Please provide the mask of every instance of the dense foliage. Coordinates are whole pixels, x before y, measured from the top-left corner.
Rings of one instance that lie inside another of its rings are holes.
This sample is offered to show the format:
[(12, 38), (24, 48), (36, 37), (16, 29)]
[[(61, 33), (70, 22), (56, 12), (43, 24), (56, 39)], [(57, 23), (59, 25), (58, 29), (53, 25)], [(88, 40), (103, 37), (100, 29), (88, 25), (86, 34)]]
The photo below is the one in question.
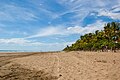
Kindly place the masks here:
[(112, 23), (108, 23), (104, 26), (104, 30), (98, 31), (100, 30), (97, 30), (93, 33), (89, 33), (82, 36), (80, 36), (80, 40), (79, 38), (75, 43), (70, 46), (68, 46), (63, 50), (66, 51), (74, 51), (78, 50), (76, 51), (81, 50), (88, 51), (92, 51), (103, 50), (101, 51), (107, 50), (111, 50), (120, 49), (120, 23), (116, 22), (110, 22)]

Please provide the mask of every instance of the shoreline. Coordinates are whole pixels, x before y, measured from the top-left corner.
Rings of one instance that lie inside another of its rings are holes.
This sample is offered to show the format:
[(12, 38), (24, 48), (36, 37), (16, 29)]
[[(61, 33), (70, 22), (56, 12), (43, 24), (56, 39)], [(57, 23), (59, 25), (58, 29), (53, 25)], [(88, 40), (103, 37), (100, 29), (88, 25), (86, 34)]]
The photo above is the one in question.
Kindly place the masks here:
[(83, 52), (92, 53), (90, 52), (97, 53), (120, 53), (120, 50), (119, 50), (115, 52), (111, 51), (102, 51), (104, 52), (100, 51), (53, 51), (41, 52), (0, 52), (0, 56), (5, 54), (8, 55), (12, 55), (12, 54), (16, 55), (14, 54), (19, 55), (24, 55), (22, 54), (26, 55), (33, 54), (38, 53), (36, 54), (45, 53), (57, 53), (66, 52), (67, 53), (72, 52), (76, 52), (85, 53)]

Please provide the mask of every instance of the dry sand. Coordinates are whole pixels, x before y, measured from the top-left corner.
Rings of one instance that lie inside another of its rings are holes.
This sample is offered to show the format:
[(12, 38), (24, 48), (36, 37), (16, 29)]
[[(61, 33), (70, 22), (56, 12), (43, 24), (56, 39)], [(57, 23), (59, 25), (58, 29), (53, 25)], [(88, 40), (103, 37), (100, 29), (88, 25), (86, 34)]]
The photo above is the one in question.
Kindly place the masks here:
[(120, 53), (104, 52), (83, 52), (76, 51), (72, 52), (57, 52), (51, 53), (53, 52), (43, 53), (4, 53), (0, 53), (0, 80), (120, 80)]

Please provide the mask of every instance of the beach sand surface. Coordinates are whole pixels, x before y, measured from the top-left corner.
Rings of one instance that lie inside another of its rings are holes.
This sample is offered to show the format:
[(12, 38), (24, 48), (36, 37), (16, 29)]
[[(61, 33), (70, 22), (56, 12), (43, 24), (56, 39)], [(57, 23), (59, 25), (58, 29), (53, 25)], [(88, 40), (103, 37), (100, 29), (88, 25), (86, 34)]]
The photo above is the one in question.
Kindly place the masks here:
[(62, 51), (64, 52), (39, 52), (19, 53), (0, 53), (0, 80), (120, 80), (120, 54), (119, 52), (115, 53), (111, 52), (86, 52), (78, 51), (66, 52)]

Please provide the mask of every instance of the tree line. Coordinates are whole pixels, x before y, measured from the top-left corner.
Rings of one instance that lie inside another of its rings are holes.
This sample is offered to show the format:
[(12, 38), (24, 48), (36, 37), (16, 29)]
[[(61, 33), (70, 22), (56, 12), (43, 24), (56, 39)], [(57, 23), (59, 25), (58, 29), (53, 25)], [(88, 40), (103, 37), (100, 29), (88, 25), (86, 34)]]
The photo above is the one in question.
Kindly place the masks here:
[(89, 33), (82, 36), (80, 36), (80, 40), (79, 38), (75, 43), (70, 46), (66, 45), (68, 46), (62, 50), (67, 51), (83, 51), (81, 50), (86, 51), (98, 51), (98, 50), (102, 51), (106, 51), (110, 50), (115, 51), (118, 49), (119, 51), (120, 47), (120, 23), (118, 22), (113, 22), (105, 24), (104, 29), (100, 31), (98, 30), (97, 30), (93, 33)]

